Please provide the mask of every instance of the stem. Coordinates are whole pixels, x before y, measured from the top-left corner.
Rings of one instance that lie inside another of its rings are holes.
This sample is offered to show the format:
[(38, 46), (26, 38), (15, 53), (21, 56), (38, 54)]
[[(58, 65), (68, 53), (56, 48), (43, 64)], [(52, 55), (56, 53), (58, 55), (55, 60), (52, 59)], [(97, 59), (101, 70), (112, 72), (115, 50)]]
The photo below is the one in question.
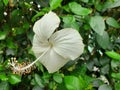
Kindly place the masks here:
[(15, 70), (20, 71), (25, 70), (33, 65), (44, 55), (45, 55), (49, 48), (45, 51), (45, 52), (34, 61), (30, 64), (22, 68), (18, 68), (14, 67)]

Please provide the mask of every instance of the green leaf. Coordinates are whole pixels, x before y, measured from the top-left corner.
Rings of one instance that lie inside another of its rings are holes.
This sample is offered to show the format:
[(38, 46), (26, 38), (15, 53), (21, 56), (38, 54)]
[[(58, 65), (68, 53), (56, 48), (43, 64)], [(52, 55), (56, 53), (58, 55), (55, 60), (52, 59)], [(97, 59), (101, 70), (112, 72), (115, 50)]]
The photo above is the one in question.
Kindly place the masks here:
[(96, 87), (98, 87), (103, 84), (103, 81), (99, 79), (95, 79), (93, 82), (93, 86)]
[(53, 75), (53, 79), (58, 83), (62, 83), (62, 75), (58, 73), (56, 73)]
[(76, 76), (81, 75), (85, 75), (87, 71), (87, 65), (84, 64), (75, 68), (77, 69), (73, 71), (72, 74), (74, 74)]
[(8, 37), (10, 38), (7, 38), (6, 42), (6, 46), (9, 48), (16, 48), (16, 44), (14, 42), (12, 37)]
[(100, 86), (98, 90), (112, 90), (111, 86), (104, 84)]
[(32, 90), (43, 90), (41, 87), (36, 85), (36, 86), (33, 87)]
[(110, 68), (108, 67), (110, 67), (108, 63), (106, 66), (105, 64), (102, 68), (101, 66), (101, 73), (104, 74), (109, 74), (109, 72)]
[(32, 6), (32, 5), (26, 2), (24, 2), (24, 3), (27, 8), (31, 8)]
[(31, 20), (32, 22), (36, 21), (37, 18), (45, 14), (45, 13), (41, 11), (42, 12), (39, 12), (35, 15), (33, 16)]
[(83, 15), (84, 16), (89, 14), (93, 11), (91, 9), (85, 8), (83, 7), (79, 4), (75, 2), (73, 2), (69, 3), (70, 10), (75, 14), (78, 15)]
[(3, 0), (3, 2), (7, 7), (7, 5), (9, 1), (10, 0)]
[(80, 86), (79, 79), (77, 77), (73, 76), (65, 76), (64, 79), (65, 85), (68, 90), (80, 90)]
[(9, 86), (8, 82), (1, 82), (0, 85), (0, 90), (10, 90), (9, 87)]
[(88, 0), (81, 0), (82, 2), (87, 3), (90, 1)]
[(25, 30), (24, 31), (28, 30), (30, 27), (30, 26), (28, 22), (24, 22), (23, 27), (23, 29), (27, 29)]
[(100, 46), (101, 47), (104, 49), (107, 49), (110, 43), (109, 41), (109, 37), (108, 33), (104, 31), (102, 35), (98, 35), (98, 33), (96, 37), (97, 41), (97, 42)]
[(109, 64), (110, 60), (108, 57), (104, 57), (104, 56), (100, 58), (99, 57), (99, 61), (100, 65), (104, 66), (108, 64)]
[(54, 81), (49, 82), (49, 85), (48, 86), (50, 90), (55, 90), (55, 88), (56, 86)]
[(63, 18), (63, 22), (66, 23), (76, 22), (75, 21), (75, 17), (71, 15), (69, 15), (61, 17)]
[(82, 76), (79, 76), (80, 88), (80, 90), (84, 90), (87, 86), (86, 80), (84, 80)]
[(106, 55), (113, 59), (120, 60), (120, 54), (117, 53), (113, 51), (109, 51), (105, 52)]
[(120, 5), (120, 0), (108, 0), (108, 1), (104, 3), (103, 10), (105, 10), (111, 8), (119, 7)]
[(0, 40), (4, 40), (6, 37), (7, 33), (4, 31), (0, 31)]
[(37, 74), (35, 74), (35, 80), (37, 84), (41, 87), (44, 87), (43, 81), (41, 77)]
[[(38, 62), (37, 64), (36, 62), (36, 65), (39, 71), (45, 72), (44, 71), (44, 69), (42, 64)], [(32, 51), (32, 53), (33, 53), (33, 52)]]
[[(37, 84), (34, 78), (32, 79), (31, 80), (30, 84), (33, 85), (37, 85)], [(39, 85), (38, 84), (38, 86), (39, 86)]]
[(120, 61), (114, 60), (113, 61), (112, 59), (111, 64), (112, 69), (116, 68), (118, 65), (119, 67)]
[(17, 36), (17, 34), (23, 34), (25, 31), (26, 30), (28, 29), (24, 29), (21, 27), (16, 27), (14, 28), (14, 32)]
[(105, 28), (105, 23), (102, 17), (100, 16), (94, 16), (93, 18), (92, 16), (89, 23), (91, 27), (97, 34), (102, 35), (103, 35)]
[(4, 70), (4, 68), (2, 64), (0, 64), (0, 71), (3, 70)]
[(119, 79), (120, 81), (120, 73), (112, 73), (111, 76), (116, 79)]
[(12, 84), (16, 84), (20, 82), (21, 82), (21, 77), (20, 76), (15, 74), (11, 74), (9, 77), (9, 80), (8, 81)]
[(73, 28), (79, 31), (79, 26), (75, 19), (75, 17), (71, 15), (66, 16), (62, 17), (63, 19), (64, 24), (64, 28)]
[(107, 17), (106, 23), (111, 26), (116, 28), (120, 28), (120, 25), (119, 24), (114, 18), (110, 17), (108, 19)]
[(116, 82), (115, 85), (115, 90), (119, 90), (120, 88), (120, 83), (118, 82)]
[(61, 7), (65, 10), (65, 11), (70, 12), (70, 9), (68, 4), (64, 6)]
[[(18, 18), (21, 13), (21, 10), (17, 9), (13, 10), (11, 13), (11, 17), (14, 18), (16, 17), (14, 16), (18, 16)], [(16, 19), (15, 18), (15, 20), (16, 20)]]
[(8, 78), (5, 73), (0, 73), (0, 78), (3, 82), (4, 81), (8, 80)]
[(102, 11), (103, 7), (103, 5), (101, 1), (97, 0), (95, 3), (95, 6), (96, 10), (101, 11)]
[(90, 30), (91, 28), (89, 24), (84, 24), (83, 27), (85, 30)]
[(47, 73), (49, 72), (44, 72), (42, 79), (43, 79), (45, 83), (49, 83), (49, 79), (51, 78), (51, 74)]
[(64, 0), (50, 0), (50, 6), (51, 10), (53, 10), (59, 7), (60, 5), (61, 7), (61, 2)]

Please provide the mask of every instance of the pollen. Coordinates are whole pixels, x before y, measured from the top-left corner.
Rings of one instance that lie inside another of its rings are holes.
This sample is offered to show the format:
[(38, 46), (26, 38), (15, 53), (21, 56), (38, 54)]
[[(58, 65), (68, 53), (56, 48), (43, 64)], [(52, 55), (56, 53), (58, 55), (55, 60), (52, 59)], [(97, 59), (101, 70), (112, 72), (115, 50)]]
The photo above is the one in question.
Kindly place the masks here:
[(17, 61), (15, 57), (13, 57), (9, 60), (8, 61), (9, 66), (10, 64), (10, 69), (11, 69), (13, 74), (23, 75), (31, 73), (31, 71), (35, 69), (36, 68), (35, 65), (32, 66), (26, 69), (22, 70), (20, 69), (30, 64), (31, 62), (28, 61), (20, 63)]

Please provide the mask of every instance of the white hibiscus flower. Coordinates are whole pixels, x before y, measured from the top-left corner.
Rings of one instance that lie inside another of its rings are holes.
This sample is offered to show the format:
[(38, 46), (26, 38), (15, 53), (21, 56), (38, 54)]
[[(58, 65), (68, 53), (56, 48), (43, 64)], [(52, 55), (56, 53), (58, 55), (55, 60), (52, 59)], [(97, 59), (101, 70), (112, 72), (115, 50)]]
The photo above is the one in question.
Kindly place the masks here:
[(78, 57), (83, 53), (84, 45), (82, 41), (82, 39), (79, 33), (74, 29), (70, 28), (66, 28), (55, 32), (56, 28), (58, 27), (60, 23), (60, 19), (59, 18), (55, 13), (51, 12), (48, 12), (50, 13), (44, 15), (41, 19), (36, 22), (33, 28), (33, 29), (35, 33), (33, 41), (33, 50), (37, 58), (43, 54), (44, 52), (44, 54), (40, 59), (39, 61), (46, 67), (50, 74), (51, 73), (52, 73), (59, 70), (62, 67), (70, 60), (74, 60)]
[(59, 27), (60, 21), (59, 17), (53, 12), (50, 11), (49, 13), (44, 15), (41, 19), (36, 22), (33, 27), (33, 30), (35, 34), (33, 40), (33, 45), (32, 49), (34, 53), (37, 58), (36, 60), (29, 65), (19, 70), (24, 70), (28, 68), (38, 61), (44, 65), (47, 69), (49, 73), (52, 73), (57, 71), (67, 63), (68, 61), (73, 60), (74, 60), (82, 54), (84, 49), (84, 45), (82, 41), (82, 38), (77, 30), (70, 28), (66, 28), (58, 31), (54, 31), (58, 28), (56, 27)]

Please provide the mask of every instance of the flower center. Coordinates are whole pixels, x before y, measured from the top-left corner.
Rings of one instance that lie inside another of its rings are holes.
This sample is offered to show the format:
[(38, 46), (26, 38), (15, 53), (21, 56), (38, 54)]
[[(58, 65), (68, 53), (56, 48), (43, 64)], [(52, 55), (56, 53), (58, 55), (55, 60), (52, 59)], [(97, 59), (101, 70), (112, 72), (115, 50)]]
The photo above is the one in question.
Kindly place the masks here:
[(48, 38), (48, 42), (51, 48), (53, 47), (53, 42), (51, 42)]
[(49, 44), (51, 48), (53, 47), (53, 43), (49, 41)]

